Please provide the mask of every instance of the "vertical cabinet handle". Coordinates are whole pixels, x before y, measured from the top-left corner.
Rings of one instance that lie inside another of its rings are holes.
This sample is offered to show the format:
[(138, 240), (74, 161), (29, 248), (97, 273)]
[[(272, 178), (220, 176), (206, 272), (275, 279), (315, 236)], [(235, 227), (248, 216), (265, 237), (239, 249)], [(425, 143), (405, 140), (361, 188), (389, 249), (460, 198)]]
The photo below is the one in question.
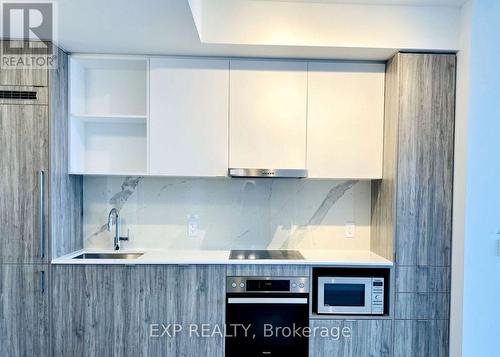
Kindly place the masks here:
[(39, 276), (40, 281), (39, 279), (40, 290), (43, 295), (45, 291), (45, 271), (40, 271)]
[(39, 197), (39, 246), (40, 258), (44, 258), (45, 252), (45, 225), (44, 212), (45, 208), (44, 201), (45, 198), (44, 189), (45, 174), (43, 170), (38, 173)]

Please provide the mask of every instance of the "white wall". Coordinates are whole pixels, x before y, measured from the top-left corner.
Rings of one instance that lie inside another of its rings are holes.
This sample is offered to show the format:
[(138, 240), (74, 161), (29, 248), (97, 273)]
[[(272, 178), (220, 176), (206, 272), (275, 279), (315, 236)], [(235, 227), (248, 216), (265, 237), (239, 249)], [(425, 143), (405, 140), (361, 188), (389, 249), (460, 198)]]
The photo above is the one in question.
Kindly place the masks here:
[(460, 44), (460, 49), (457, 55), (457, 80), (455, 134), (454, 196), (453, 205), (453, 228), (452, 261), (451, 306), (450, 313), (450, 356), (462, 356), (463, 291), (464, 257), (464, 242), (465, 198), (467, 167), (467, 127), (469, 96), (470, 45), (470, 25), (471, 3), (467, 2), (462, 9), (462, 14)]
[[(498, 356), (500, 352), (500, 257), (496, 255), (496, 240), (500, 238), (497, 233), (500, 228), (500, 68), (500, 0), (473, 0), (471, 7), (471, 38), (470, 47), (468, 107), (458, 107), (468, 113), (467, 124), (465, 203), (464, 219), (465, 227), (464, 233), (463, 268), (464, 275), (463, 288), (463, 331), (462, 352), (465, 357), (486, 356)], [(454, 346), (454, 353), (460, 353)], [(456, 200), (464, 199), (456, 196)], [(463, 113), (458, 113), (460, 118)]]

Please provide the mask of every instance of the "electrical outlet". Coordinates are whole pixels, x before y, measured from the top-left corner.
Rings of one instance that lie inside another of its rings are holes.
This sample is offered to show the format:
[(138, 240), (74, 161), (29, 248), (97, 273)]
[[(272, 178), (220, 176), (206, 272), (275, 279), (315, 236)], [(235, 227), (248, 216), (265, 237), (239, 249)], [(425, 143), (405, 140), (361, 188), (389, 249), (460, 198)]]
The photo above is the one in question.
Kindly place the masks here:
[(198, 215), (196, 215), (190, 214), (192, 215), (188, 215), (187, 226), (187, 231), (188, 237), (189, 237), (193, 238), (198, 236), (198, 224), (199, 222)]
[(345, 225), (345, 238), (354, 238), (355, 236), (355, 226), (354, 222), (346, 222)]

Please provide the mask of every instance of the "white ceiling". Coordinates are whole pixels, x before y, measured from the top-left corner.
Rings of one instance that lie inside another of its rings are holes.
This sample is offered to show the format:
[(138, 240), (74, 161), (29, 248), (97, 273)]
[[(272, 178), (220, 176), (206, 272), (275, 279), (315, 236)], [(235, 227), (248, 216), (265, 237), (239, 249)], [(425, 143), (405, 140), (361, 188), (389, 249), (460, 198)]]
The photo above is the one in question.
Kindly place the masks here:
[(206, 44), (200, 42), (188, 2), (188, 0), (69, 0), (56, 0), (58, 7), (58, 44), (67, 52), (164, 55), (197, 55), (306, 58), (387, 59), (394, 53), (390, 50), (384, 49), (373, 51), (319, 47), (265, 46)]
[[(55, 0), (58, 5), (58, 44), (68, 52), (138, 54), (164, 54), (277, 57), (367, 59), (388, 59), (394, 51), (383, 49), (368, 51), (361, 49), (349, 49), (322, 47), (239, 45), (231, 44), (206, 44), (200, 42), (195, 24), (187, 0)], [(416, 2), (416, 0), (380, 0), (380, 2)], [(455, 0), (436, 0), (441, 3), (456, 3), (461, 1)], [(272, 1), (270, 0), (250, 0), (254, 1)], [(427, 0), (421, 0), (417, 2), (430, 2)], [(331, 0), (313, 0), (317, 1), (333, 1)]]
[(197, 51), (201, 49), (197, 33), (187, 0), (143, 0), (139, 1), (129, 0), (56, 0), (58, 7), (58, 37), (60, 45), (67, 51), (77, 52), (132, 53), (159, 54), (172, 52)]
[(274, 1), (293, 2), (316, 3), (326, 3), (349, 4), (379, 5), (402, 5), (425, 6), (460, 6), (464, 4), (467, 0), (251, 0), (254, 1)]

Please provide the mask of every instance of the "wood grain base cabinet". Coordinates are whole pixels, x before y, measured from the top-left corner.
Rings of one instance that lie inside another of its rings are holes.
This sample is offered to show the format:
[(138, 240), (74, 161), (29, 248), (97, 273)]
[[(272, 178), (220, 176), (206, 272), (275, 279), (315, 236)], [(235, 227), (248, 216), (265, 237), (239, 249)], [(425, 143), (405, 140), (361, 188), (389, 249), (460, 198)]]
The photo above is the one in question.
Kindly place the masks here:
[(0, 264), (0, 356), (18, 357), (48, 355), (49, 347), (49, 312), (48, 265)]
[(437, 357), (445, 357), (449, 355), (449, 348), (448, 344), (449, 336), (449, 320), (395, 320), (394, 347), (394, 356), (401, 357), (426, 357), (430, 356)]
[[(316, 335), (310, 338), (310, 357), (330, 356), (347, 357), (358, 357), (362, 356), (371, 357), (392, 356), (392, 320), (311, 320), (310, 327), (317, 330)], [(320, 331), (325, 328), (334, 332), (327, 337), (321, 336)], [(341, 335), (337, 338), (337, 332)], [(344, 330), (344, 337), (342, 334)]]
[[(222, 326), (224, 322), (225, 274), (225, 267), (219, 266), (109, 266), (53, 266), (52, 333), (52, 347), (54, 356), (223, 356), (223, 339), (219, 337), (208, 338), (189, 334), (189, 324), (205, 324)], [(164, 331), (162, 326), (176, 323), (183, 327), (183, 331), (175, 336), (161, 335)]]
[(136, 336), (137, 332), (137, 306), (139, 289), (136, 282), (137, 276), (134, 272), (134, 268), (119, 266), (78, 266), (53, 266), (52, 295), (52, 342), (53, 356), (112, 356), (137, 355), (138, 348)]
[[(137, 272), (140, 277), (141, 295), (139, 306), (139, 343), (141, 347), (140, 356), (224, 356), (224, 340), (220, 337), (198, 337), (195, 333), (189, 334), (190, 325), (199, 327), (203, 324), (222, 327), (225, 320), (225, 282), (226, 266), (160, 266), (138, 267)], [(181, 325), (182, 331), (175, 336), (150, 337), (151, 325), (174, 323)]]

